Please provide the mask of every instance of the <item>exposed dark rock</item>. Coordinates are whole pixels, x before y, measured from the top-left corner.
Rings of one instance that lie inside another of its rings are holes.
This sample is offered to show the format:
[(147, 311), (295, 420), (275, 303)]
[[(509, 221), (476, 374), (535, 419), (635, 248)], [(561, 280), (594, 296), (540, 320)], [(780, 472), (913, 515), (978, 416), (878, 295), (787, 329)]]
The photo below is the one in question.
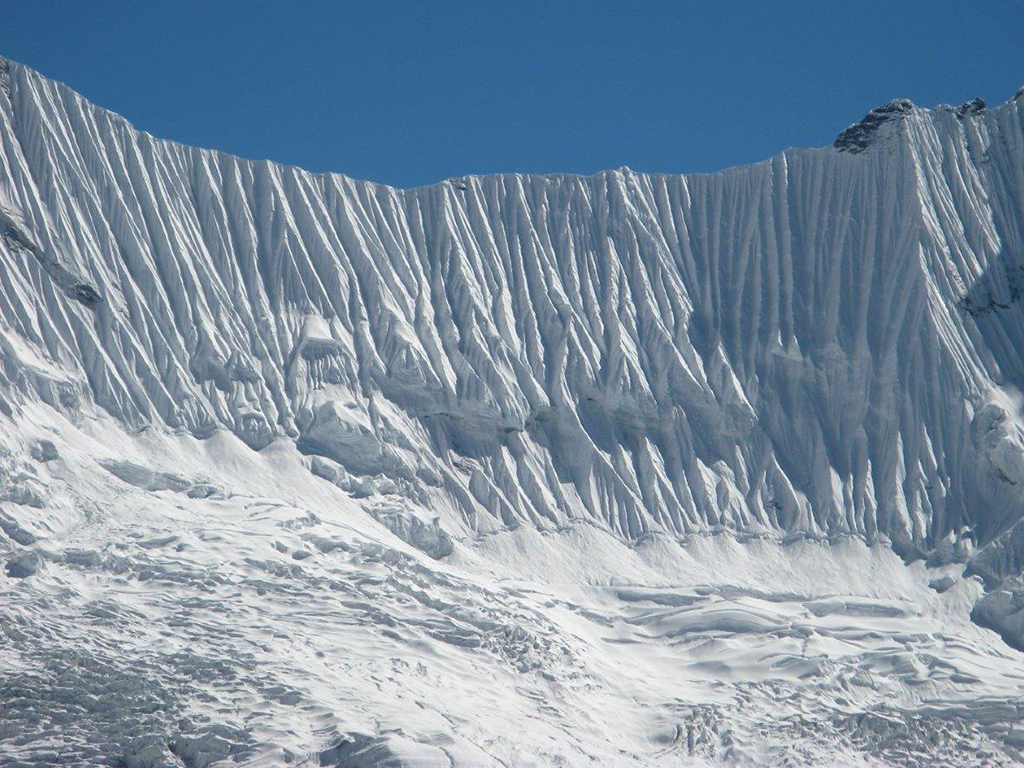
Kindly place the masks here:
[(83, 283), (75, 283), (69, 287), (67, 291), (69, 296), (87, 307), (92, 308), (96, 306), (104, 300), (95, 289), (87, 284)]
[(12, 224), (8, 223), (3, 226), (2, 236), (4, 240), (11, 248), (30, 252), (34, 252), (34, 246), (18, 228)]
[(840, 150), (855, 153), (863, 152), (872, 142), (879, 129), (888, 122), (898, 119), (911, 112), (914, 108), (914, 104), (908, 99), (896, 99), (872, 110), (860, 121), (852, 125), (839, 134), (834, 143), (834, 147)]
[(10, 215), (0, 209), (0, 235), (8, 247), (33, 255), (47, 274), (60, 286), (69, 297), (90, 308), (94, 307), (103, 301), (98, 291), (59, 263), (55, 257), (43, 249), (25, 232), (21, 229), (21, 225)]
[(956, 110), (957, 116), (961, 118), (968, 116), (980, 114), (986, 110), (986, 101), (980, 96), (972, 100), (961, 104)]
[(971, 292), (961, 297), (957, 303), (959, 309), (976, 318), (983, 317), (996, 311), (1009, 309), (1024, 296), (1024, 266), (1019, 265), (1013, 266), (1004, 265), (1006, 290), (1002, 291), (1002, 286), (995, 286), (990, 283), (984, 285), (980, 284), (972, 288)]

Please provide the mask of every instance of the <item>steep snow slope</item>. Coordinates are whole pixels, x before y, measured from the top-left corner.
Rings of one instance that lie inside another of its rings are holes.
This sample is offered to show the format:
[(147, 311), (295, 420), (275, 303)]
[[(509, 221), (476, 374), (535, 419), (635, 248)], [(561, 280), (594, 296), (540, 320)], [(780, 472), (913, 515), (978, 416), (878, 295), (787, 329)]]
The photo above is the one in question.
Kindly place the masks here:
[(902, 545), (932, 546), (948, 534), (986, 540), (1013, 521), (1024, 467), (998, 465), (1005, 438), (986, 446), (995, 392), (1023, 376), (1014, 341), (1023, 243), (1022, 100), (979, 113), (906, 109), (879, 127), (867, 151), (792, 150), (766, 163), (707, 176), (647, 176), (623, 170), (587, 178), (495, 176), (405, 191), (241, 159), (152, 139), (57, 84), (14, 64), (6, 71), (2, 114), (5, 362), (13, 382), (35, 357), (58, 363), (62, 377), (25, 382), (41, 394), (61, 389), (67, 410), (97, 406), (132, 428), (153, 424), (205, 437), (225, 427), (257, 449), (284, 435), (358, 476), (386, 474), (411, 502), (449, 511), (444, 522), (464, 533), (518, 524), (556, 527), (576, 518), (591, 519), (627, 538), (715, 529), (885, 534)]
[[(699, 177), (637, 174), (469, 177), (407, 191), (159, 141), (23, 66), (0, 61), (0, 418), (6, 439), (0, 491), (10, 604), (1, 617), (14, 681), (0, 698), (19, 760), (64, 742), (145, 765), (171, 759), (198, 766), (223, 756), (360, 765), (400, 759), (478, 764), (676, 761), (680, 754), (727, 760), (917, 759), (938, 743), (952, 763), (1018, 757), (1022, 658), (969, 616), (1020, 645), (1024, 626), (1013, 585), (1024, 561), (1024, 442), (1018, 394), (1024, 383), (1024, 91), (1003, 106), (920, 109), (902, 99), (875, 110), (828, 148), (790, 150), (764, 163)], [(106, 720), (93, 700), (65, 702), (63, 691), (85, 688), (133, 716)], [(485, 706), (476, 686), (492, 684), (508, 698)], [(281, 642), (292, 651), (261, 658), (251, 648)], [(795, 719), (780, 726), (778, 702), (796, 700)], [(536, 723), (536, 732), (509, 734), (507, 722)], [(84, 661), (65, 668), (69, 645)]]

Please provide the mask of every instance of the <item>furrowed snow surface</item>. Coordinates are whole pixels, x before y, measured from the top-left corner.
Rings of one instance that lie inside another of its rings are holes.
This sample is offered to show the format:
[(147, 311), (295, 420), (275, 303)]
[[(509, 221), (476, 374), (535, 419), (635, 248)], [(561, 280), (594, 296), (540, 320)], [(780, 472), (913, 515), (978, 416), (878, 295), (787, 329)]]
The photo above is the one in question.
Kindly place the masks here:
[(0, 765), (662, 766), (716, 764), (1010, 765), (1024, 758), (1024, 435), (1024, 93), (991, 110), (982, 101), (925, 111), (902, 99), (876, 109), (827, 148), (790, 150), (766, 162), (709, 175), (474, 176), (406, 190), (243, 159), (156, 139), (18, 63), (0, 63)]

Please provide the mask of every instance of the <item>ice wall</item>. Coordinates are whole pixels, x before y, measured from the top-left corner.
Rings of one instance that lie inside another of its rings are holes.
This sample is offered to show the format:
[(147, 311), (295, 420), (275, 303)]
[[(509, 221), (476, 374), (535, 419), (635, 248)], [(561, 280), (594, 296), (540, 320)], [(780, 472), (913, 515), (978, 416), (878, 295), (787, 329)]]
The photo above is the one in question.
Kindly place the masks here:
[(466, 178), (405, 190), (202, 150), (154, 138), (24, 66), (4, 61), (0, 73), (0, 422), (38, 398), (78, 419), (107, 413), (132, 431), (150, 426), (208, 436), (228, 429), (257, 451), (276, 439), (296, 440), (318, 475), (363, 496), (381, 496), (380, 514), (406, 530), (445, 534), (402, 517), (406, 509), (441, 517), (441, 527), (463, 534), (526, 524), (552, 529), (583, 519), (630, 539), (725, 529), (771, 535), (885, 534), (902, 550), (929, 550), (943, 556), (1007, 533), (1024, 509), (1024, 445), (1016, 388), (1024, 389), (1024, 93), (991, 110), (978, 103), (925, 111), (901, 100), (874, 111), (828, 148), (790, 150), (765, 162), (709, 175), (648, 175), (622, 169), (589, 177), (504, 175)]

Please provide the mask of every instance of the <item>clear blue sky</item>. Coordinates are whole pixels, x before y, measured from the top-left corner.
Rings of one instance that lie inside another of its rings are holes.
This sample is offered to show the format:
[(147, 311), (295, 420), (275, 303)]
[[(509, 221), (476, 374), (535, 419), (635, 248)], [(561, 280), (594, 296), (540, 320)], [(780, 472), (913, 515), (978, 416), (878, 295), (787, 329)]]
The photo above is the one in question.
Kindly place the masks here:
[(227, 151), (409, 187), (461, 174), (504, 171), (588, 173), (624, 165), (643, 171), (708, 171), (765, 158), (789, 146), (822, 145), (876, 104), (903, 95), (925, 106), (983, 96), (991, 103), (1006, 101), (1024, 81), (1024, 0), (969, 2), (784, 1), (772, 2), (605, 2), (601, 1), (343, 2), (0, 0), (0, 52), (65, 83), (155, 135)]

